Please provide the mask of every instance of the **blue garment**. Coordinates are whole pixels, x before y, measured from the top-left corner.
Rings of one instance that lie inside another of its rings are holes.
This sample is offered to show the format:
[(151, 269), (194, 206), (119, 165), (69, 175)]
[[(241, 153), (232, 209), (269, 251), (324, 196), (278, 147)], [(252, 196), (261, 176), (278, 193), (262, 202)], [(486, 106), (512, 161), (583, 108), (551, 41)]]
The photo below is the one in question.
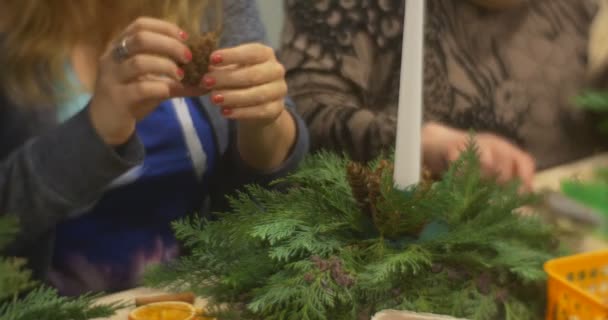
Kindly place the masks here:
[[(119, 178), (93, 207), (62, 223), (57, 228), (56, 244), (50, 280), (64, 295), (80, 294), (90, 289), (108, 291), (119, 290), (136, 285), (142, 271), (147, 265), (169, 261), (177, 257), (179, 249), (170, 227), (172, 221), (198, 211), (207, 188), (207, 173), (213, 171), (216, 159), (216, 148), (211, 127), (196, 100), (186, 99), (175, 99), (163, 103), (152, 113), (137, 125), (137, 132), (147, 152), (143, 164)], [(198, 165), (204, 164), (204, 175), (197, 177), (192, 154), (198, 155)], [(188, 147), (187, 137), (203, 147), (203, 155)], [(178, 108), (188, 108), (182, 114), (190, 118), (178, 117)]]

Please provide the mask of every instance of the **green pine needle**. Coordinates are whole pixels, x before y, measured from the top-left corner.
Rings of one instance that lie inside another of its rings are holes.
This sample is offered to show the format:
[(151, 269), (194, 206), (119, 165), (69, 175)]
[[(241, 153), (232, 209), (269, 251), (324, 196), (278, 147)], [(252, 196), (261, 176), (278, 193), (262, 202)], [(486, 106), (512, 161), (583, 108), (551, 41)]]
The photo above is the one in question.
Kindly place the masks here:
[[(221, 220), (209, 222), (188, 218), (174, 224), (177, 237), (184, 242), (192, 254), (175, 263), (158, 267), (147, 273), (145, 282), (151, 286), (193, 291), (211, 300), (211, 309), (235, 319), (311, 320), (368, 318), (376, 312), (389, 307), (451, 315), (472, 319), (520, 319), (539, 318), (543, 313), (545, 275), (542, 264), (555, 256), (552, 232), (537, 219), (517, 215), (513, 211), (535, 199), (519, 196), (517, 183), (502, 185), (482, 177), (476, 146), (472, 144), (452, 166), (443, 179), (427, 189), (395, 190), (389, 173), (381, 178), (381, 199), (372, 213), (361, 210), (353, 196), (346, 174), (348, 160), (327, 152), (309, 157), (298, 172), (279, 181), (292, 186), (286, 193), (280, 193), (253, 186), (231, 198), (232, 212), (220, 214)], [(369, 166), (373, 171), (379, 165), (378, 161)]]
[(18, 231), (18, 225), (16, 219), (12, 218), (4, 217), (0, 217), (0, 252), (11, 242), (13, 241)]
[[(25, 262), (21, 259), (11, 258), (3, 258), (0, 256), (0, 302), (6, 299), (15, 297), (20, 293), (32, 287), (34, 284), (30, 279), (31, 273), (24, 269)], [(4, 249), (14, 238), (18, 232), (17, 222), (15, 218), (0, 217), (0, 254), (2, 253)]]
[(42, 319), (49, 320), (82, 320), (112, 316), (117, 308), (124, 307), (120, 304), (98, 305), (94, 305), (94, 300), (100, 296), (87, 295), (82, 297), (71, 299), (58, 296), (55, 290), (44, 288), (38, 288), (28, 294), (24, 299), (11, 303), (0, 305), (0, 320), (38, 320)]
[[(99, 296), (87, 295), (76, 298), (70, 298), (60, 297), (55, 290), (44, 287), (32, 288), (37, 284), (30, 280), (31, 273), (24, 269), (25, 261), (15, 258), (0, 258), (0, 320), (38, 320), (42, 319), (49, 320), (84, 320), (112, 316), (116, 310), (125, 306), (119, 303), (103, 305), (94, 303)], [(18, 231), (16, 219), (0, 217), (0, 253), (14, 238)], [(21, 294), (25, 297), (20, 299)]]
[(587, 110), (599, 112), (604, 112), (608, 111), (608, 92), (604, 91), (592, 90), (586, 90), (581, 94), (574, 99), (574, 103), (581, 108)]

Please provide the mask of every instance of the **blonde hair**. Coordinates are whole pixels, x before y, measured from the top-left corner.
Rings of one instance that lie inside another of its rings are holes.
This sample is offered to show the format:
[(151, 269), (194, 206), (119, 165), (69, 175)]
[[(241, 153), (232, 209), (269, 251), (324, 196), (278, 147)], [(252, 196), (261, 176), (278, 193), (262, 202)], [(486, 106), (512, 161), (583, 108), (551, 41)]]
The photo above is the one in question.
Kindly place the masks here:
[[(2, 11), (9, 14), (2, 19), (4, 30), (1, 41), (4, 50), (0, 54), (0, 64), (3, 70), (0, 74), (0, 87), (9, 98), (16, 102), (31, 104), (46, 104), (59, 101), (54, 89), (57, 85), (66, 84), (65, 65), (75, 44), (83, 39), (94, 39), (100, 46), (99, 50), (103, 50), (112, 38), (136, 18), (142, 16), (154, 17), (174, 22), (193, 36), (199, 33), (202, 16), (211, 1), (215, 2), (214, 6), (221, 7), (220, 0), (6, 0), (2, 5)], [(220, 17), (213, 17), (219, 21)]]

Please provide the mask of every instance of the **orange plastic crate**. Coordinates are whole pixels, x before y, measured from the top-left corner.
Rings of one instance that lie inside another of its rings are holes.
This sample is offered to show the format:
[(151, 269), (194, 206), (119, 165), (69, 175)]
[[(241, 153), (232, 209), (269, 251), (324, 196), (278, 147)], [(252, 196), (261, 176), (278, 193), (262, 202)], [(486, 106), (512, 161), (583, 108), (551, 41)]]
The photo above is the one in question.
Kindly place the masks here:
[(608, 250), (576, 255), (552, 260), (545, 264), (544, 269), (549, 274), (547, 289), (547, 305), (546, 320), (608, 320)]

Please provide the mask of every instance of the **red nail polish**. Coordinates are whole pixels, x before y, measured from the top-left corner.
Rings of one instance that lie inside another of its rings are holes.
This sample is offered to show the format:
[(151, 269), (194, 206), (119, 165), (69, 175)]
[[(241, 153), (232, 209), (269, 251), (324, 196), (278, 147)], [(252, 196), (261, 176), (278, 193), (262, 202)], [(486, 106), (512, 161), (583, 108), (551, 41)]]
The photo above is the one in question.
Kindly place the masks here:
[(192, 59), (193, 58), (192, 53), (189, 49), (186, 49), (185, 53), (184, 55), (187, 62), (190, 62)]
[(179, 30), (179, 37), (183, 40), (187, 40), (189, 37), (188, 33), (184, 32), (186, 31), (181, 30), (180, 32)]
[(203, 80), (203, 84), (206, 88), (211, 89), (216, 84), (216, 80), (214, 78), (208, 77), (204, 77)]
[(224, 102), (224, 96), (220, 94), (217, 94), (213, 96), (212, 99), (215, 104), (220, 104)]
[(233, 110), (228, 108), (224, 108), (223, 110), (222, 108), (222, 114), (225, 116), (231, 116), (233, 114)]
[(180, 80), (184, 78), (185, 74), (184, 70), (182, 68), (178, 68), (176, 74), (177, 72), (177, 75)]
[(211, 58), (212, 63), (215, 64), (219, 64), (223, 62), (223, 58), (222, 56), (218, 54), (214, 54)]

